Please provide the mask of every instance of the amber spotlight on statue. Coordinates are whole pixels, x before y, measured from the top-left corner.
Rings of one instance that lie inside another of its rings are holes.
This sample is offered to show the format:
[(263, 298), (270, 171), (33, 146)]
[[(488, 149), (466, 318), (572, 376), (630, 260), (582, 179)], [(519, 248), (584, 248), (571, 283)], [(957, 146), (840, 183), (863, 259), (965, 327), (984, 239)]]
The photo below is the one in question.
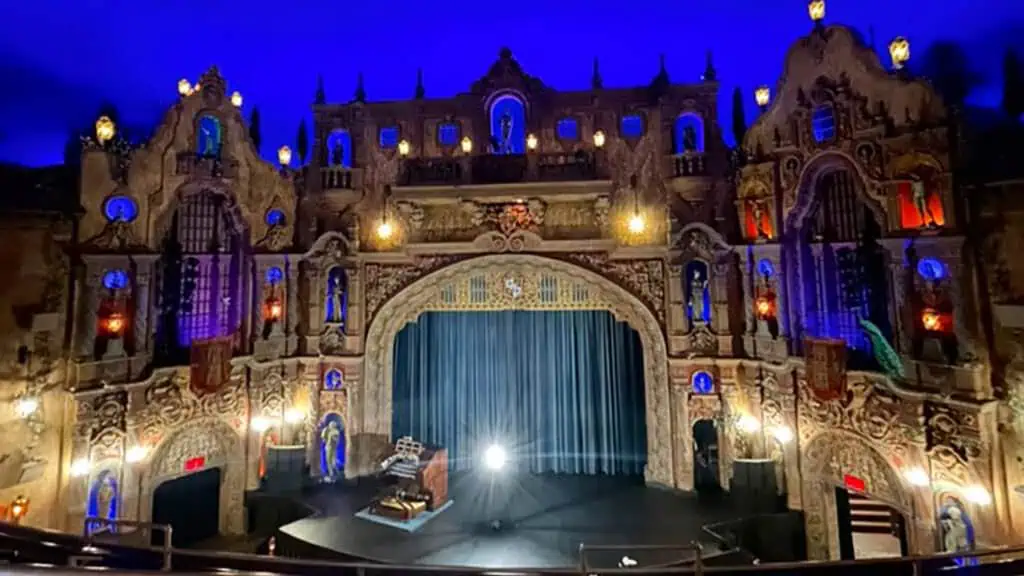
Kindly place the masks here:
[(109, 334), (115, 337), (120, 337), (125, 329), (125, 319), (122, 314), (115, 312), (107, 316), (104, 321), (104, 328)]

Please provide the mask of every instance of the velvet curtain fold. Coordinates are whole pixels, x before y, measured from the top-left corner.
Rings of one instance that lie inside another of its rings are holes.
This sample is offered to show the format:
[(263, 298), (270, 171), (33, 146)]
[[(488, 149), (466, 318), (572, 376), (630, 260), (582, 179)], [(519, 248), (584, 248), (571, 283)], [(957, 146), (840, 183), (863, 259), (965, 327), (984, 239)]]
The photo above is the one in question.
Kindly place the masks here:
[(539, 473), (642, 475), (646, 459), (646, 433), (642, 347), (637, 333), (605, 311), (531, 311), (461, 312), (427, 312), (396, 336), (393, 370), (393, 436), (410, 435), (421, 441), (447, 448), (455, 471), (476, 467), (484, 450), (491, 444), (503, 445), (516, 469)]

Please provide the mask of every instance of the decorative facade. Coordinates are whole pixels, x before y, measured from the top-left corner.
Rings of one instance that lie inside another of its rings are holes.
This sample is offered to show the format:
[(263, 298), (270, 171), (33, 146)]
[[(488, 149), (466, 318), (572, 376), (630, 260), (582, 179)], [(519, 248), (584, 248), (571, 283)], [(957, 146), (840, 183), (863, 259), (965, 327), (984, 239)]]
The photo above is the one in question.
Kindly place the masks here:
[(944, 548), (940, 517), (951, 505), (970, 518), (978, 545), (1007, 543), (1024, 537), (1024, 509), (1013, 487), (1024, 483), (1017, 430), (1007, 350), (992, 347), (985, 323), (991, 313), (953, 167), (947, 110), (927, 84), (889, 71), (846, 28), (819, 26), (790, 49), (775, 94), (734, 155), (724, 146), (716, 119), (717, 84), (710, 58), (701, 83), (673, 84), (663, 66), (648, 87), (605, 89), (596, 65), (590, 90), (556, 91), (525, 72), (507, 49), (469, 92), (445, 99), (416, 98), (402, 102), (367, 102), (362, 86), (348, 105), (314, 104), (316, 129), (309, 163), (293, 170), (287, 149), (278, 168), (260, 159), (248, 138), (237, 99), (214, 68), (182, 92), (151, 141), (139, 149), (119, 144), (112, 126), (102, 123), (82, 158), (79, 236), (57, 260), (72, 263), (49, 334), (31, 341), (32, 355), (66, 337), (66, 368), (52, 372), (68, 392), (55, 398), (54, 444), (45, 483), (22, 482), (16, 489), (47, 506), (29, 510), (28, 522), (78, 531), (85, 516), (151, 520), (154, 490), (162, 483), (203, 467), (222, 469), (221, 531), (244, 531), (243, 491), (257, 487), (269, 443), (304, 443), (313, 475), (331, 474), (321, 457), (328, 426), (344, 434), (345, 476), (369, 474), (390, 439), (392, 354), (396, 332), (426, 310), (607, 309), (637, 330), (644, 348), (649, 483), (687, 491), (695, 489), (694, 426), (709, 421), (719, 433), (716, 480), (728, 490), (735, 460), (772, 458), (789, 507), (805, 511), (809, 552), (815, 559), (839, 556), (834, 486), (848, 486), (887, 504), (906, 518), (911, 550), (925, 552)]

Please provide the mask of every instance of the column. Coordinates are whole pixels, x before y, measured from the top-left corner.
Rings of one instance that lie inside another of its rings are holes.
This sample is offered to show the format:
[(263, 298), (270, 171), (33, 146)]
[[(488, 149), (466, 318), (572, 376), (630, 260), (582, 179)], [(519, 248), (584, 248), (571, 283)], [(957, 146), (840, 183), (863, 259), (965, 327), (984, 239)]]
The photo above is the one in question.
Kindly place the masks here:
[(297, 336), (299, 322), (298, 305), (298, 265), (290, 262), (285, 269), (287, 306), (285, 319), (287, 324), (286, 334), (290, 336)]
[(88, 264), (82, 282), (82, 290), (80, 296), (80, 305), (78, 318), (76, 324), (79, 328), (75, 351), (77, 357), (83, 358), (92, 356), (95, 351), (95, 343), (97, 335), (98, 316), (100, 299), (100, 288), (102, 277), (102, 269), (94, 264)]
[(152, 256), (135, 257), (136, 266), (135, 275), (135, 305), (133, 316), (134, 354), (138, 355), (150, 351), (151, 323), (152, 312), (150, 303), (151, 293), (152, 268), (156, 257)]
[(307, 336), (319, 335), (322, 329), (323, 311), (323, 307), (325, 295), (325, 290), (323, 284), (324, 277), (321, 273), (320, 269), (317, 265), (307, 262), (303, 267), (302, 273), (304, 274), (307, 280), (308, 298), (308, 329)]
[(667, 267), (666, 304), (668, 331), (669, 335), (681, 336), (689, 330), (685, 314), (684, 292), (682, 286), (682, 265), (671, 265)]
[(890, 320), (894, 328), (897, 350), (904, 355), (910, 355), (912, 348), (912, 341), (914, 326), (907, 323), (907, 316), (904, 312), (907, 308), (908, 296), (914, 288), (912, 282), (908, 283), (906, 267), (904, 260), (903, 239), (882, 240), (881, 243), (888, 253), (887, 265), (890, 290)]
[(708, 304), (712, 306), (712, 327), (715, 333), (721, 335), (730, 334), (729, 309), (729, 296), (730, 280), (732, 273), (732, 264), (728, 254), (721, 254), (715, 253), (714, 262), (709, 266), (712, 270), (711, 287), (711, 295), (712, 303)]
[(347, 304), (348, 309), (346, 317), (347, 321), (345, 325), (345, 334), (351, 336), (362, 336), (364, 332), (363, 303), (364, 300), (362, 282), (359, 266), (344, 269), (348, 280), (349, 297)]
[(249, 310), (253, 318), (253, 327), (252, 338), (253, 342), (263, 339), (264, 321), (263, 307), (265, 302), (266, 296), (265, 291), (263, 287), (266, 283), (266, 276), (267, 272), (271, 266), (269, 262), (263, 259), (257, 258), (255, 264), (256, 269), (255, 280), (253, 287), (253, 293), (256, 297), (254, 310)]

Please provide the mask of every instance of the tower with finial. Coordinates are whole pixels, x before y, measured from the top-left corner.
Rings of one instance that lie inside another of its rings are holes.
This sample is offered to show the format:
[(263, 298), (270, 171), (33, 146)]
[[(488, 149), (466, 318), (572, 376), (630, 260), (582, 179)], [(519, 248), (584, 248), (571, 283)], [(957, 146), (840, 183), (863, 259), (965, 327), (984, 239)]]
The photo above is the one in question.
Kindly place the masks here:
[(322, 75), (318, 75), (317, 79), (317, 83), (315, 95), (314, 100), (314, 104), (318, 105), (322, 105), (326, 103), (326, 98), (324, 84)]
[(361, 103), (365, 103), (366, 99), (366, 94), (364, 84), (364, 78), (362, 73), (360, 72), (357, 78), (357, 84), (354, 96), (354, 101)]
[(705, 82), (713, 82), (717, 81), (717, 74), (713, 62), (713, 55), (711, 50), (708, 50), (706, 56), (706, 66), (701, 79)]
[(417, 81), (414, 95), (416, 100), (421, 100), (425, 98), (425, 88), (423, 82), (423, 72), (421, 67), (417, 71)]
[(593, 66), (591, 82), (592, 88), (594, 90), (599, 90), (603, 88), (603, 82), (600, 71), (599, 66), (599, 60), (596, 56), (593, 61)]
[(667, 71), (665, 55), (661, 54), (659, 57), (659, 71), (652, 80), (649, 87), (652, 99), (656, 99), (665, 95), (670, 86), (670, 79)]

